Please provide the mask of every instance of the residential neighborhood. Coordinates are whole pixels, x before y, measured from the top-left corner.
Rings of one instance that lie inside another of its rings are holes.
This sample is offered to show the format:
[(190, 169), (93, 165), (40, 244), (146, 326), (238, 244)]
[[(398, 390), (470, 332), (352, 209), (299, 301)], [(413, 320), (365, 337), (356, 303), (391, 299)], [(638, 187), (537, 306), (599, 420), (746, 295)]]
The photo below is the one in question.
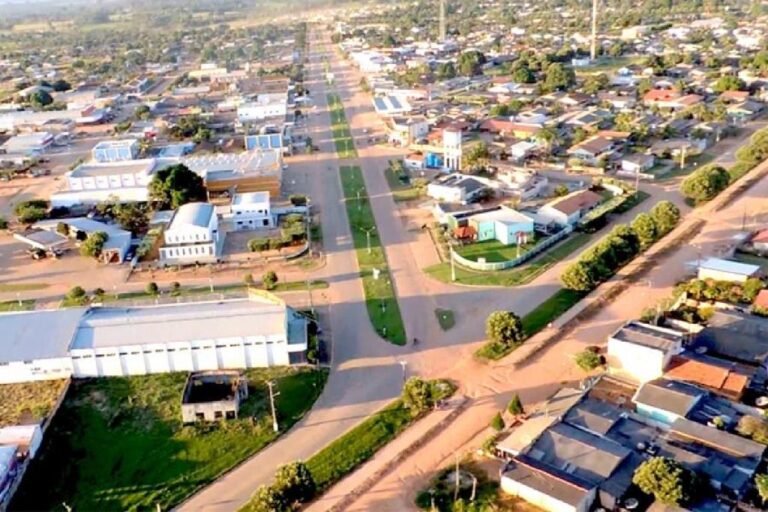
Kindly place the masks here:
[(330, 511), (756, 511), (768, 508), (768, 7), (759, 2), (577, 2), (498, 0), (180, 2), (0, 2), (7, 16), (0, 20), (0, 445), (0, 510), (247, 512)]

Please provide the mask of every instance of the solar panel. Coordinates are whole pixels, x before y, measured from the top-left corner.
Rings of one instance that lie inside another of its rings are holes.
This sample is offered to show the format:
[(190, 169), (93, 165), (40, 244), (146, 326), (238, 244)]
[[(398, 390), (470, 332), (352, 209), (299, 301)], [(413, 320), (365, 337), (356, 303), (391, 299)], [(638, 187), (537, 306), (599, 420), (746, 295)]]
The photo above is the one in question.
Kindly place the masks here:
[(393, 96), (390, 96), (389, 99), (390, 102), (394, 108), (399, 110), (402, 109), (402, 105), (401, 104), (397, 98)]
[(382, 99), (375, 96), (374, 101), (375, 106), (378, 111), (387, 111), (388, 109), (386, 105)]

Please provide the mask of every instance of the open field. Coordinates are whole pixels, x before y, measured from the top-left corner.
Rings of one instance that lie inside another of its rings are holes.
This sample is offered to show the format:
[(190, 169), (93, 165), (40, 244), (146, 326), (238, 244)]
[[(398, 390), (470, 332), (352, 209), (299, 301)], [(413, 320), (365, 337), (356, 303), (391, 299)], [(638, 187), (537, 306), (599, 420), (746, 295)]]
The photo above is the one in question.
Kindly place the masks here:
[[(560, 261), (589, 242), (592, 237), (583, 233), (576, 233), (529, 262), (514, 268), (500, 271), (485, 272), (475, 271), (456, 265), (457, 282), (468, 285), (483, 286), (518, 286), (528, 283)], [(448, 261), (423, 269), (428, 275), (443, 282), (451, 282), (451, 269)]]
[[(406, 341), (405, 330), (388, 269), (384, 251), (377, 233), (374, 215), (369, 201), (361, 171), (359, 167), (342, 166), (340, 170), (342, 185), (350, 228), (362, 279), (368, 313), (374, 328), (378, 334), (395, 344), (403, 345)], [(379, 271), (378, 279), (374, 275), (374, 268)]]
[(74, 382), (47, 435), (40, 455), (31, 466), (11, 508), (15, 510), (61, 510), (60, 503), (65, 502), (75, 510), (150, 510), (156, 507), (167, 510), (241, 461), (261, 449), (278, 436), (272, 429), (266, 380), (275, 380), (280, 394), (275, 398), (282, 433), (303, 416), (319, 395), (325, 382), (328, 372), (305, 368), (246, 369), (251, 395), (241, 407), (239, 419), (219, 423), (185, 426), (181, 425), (180, 402), (187, 374), (177, 373), (121, 378), (106, 378)]
[(67, 380), (43, 381), (0, 385), (0, 427), (40, 421), (50, 413), (63, 390)]

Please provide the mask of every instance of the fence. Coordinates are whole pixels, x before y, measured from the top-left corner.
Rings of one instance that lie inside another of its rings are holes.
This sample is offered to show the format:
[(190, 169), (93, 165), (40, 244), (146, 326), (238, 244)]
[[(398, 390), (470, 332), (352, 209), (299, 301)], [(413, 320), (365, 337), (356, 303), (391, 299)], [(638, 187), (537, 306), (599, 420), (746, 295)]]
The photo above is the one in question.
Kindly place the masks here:
[(460, 255), (451, 247), (451, 254), (454, 261), (460, 265), (473, 270), (482, 271), (497, 271), (512, 268), (530, 260), (555, 244), (567, 237), (574, 229), (570, 226), (566, 226), (562, 230), (542, 241), (525, 253), (514, 259), (501, 262), (483, 262), (470, 260)]

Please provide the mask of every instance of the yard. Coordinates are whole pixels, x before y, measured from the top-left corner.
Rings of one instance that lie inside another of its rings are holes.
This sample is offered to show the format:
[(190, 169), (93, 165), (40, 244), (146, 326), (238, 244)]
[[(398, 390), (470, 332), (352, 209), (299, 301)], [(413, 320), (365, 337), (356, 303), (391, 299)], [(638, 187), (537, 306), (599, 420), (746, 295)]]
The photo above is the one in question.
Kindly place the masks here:
[(62, 510), (62, 501), (74, 510), (115, 510), (128, 511), (158, 509), (167, 510), (226, 471), (265, 446), (279, 435), (272, 432), (266, 381), (275, 380), (280, 393), (275, 400), (282, 433), (305, 414), (319, 395), (325, 383), (328, 372), (302, 368), (247, 369), (251, 395), (241, 408), (239, 419), (214, 424), (186, 426), (181, 425), (180, 402), (187, 374), (179, 373), (75, 381), (46, 436), (42, 451), (31, 467), (12, 505), (12, 510)]
[(426, 181), (422, 178), (413, 179), (405, 170), (400, 161), (395, 165), (389, 165), (385, 170), (385, 176), (394, 200), (398, 202), (412, 201), (423, 197), (426, 193)]
[(486, 262), (492, 263), (513, 260), (527, 252), (544, 239), (541, 235), (535, 234), (529, 242), (524, 244), (519, 247), (516, 245), (506, 245), (497, 240), (490, 240), (472, 243), (456, 247), (456, 252), (461, 256), (472, 261), (479, 261), (480, 258), (484, 258)]
[(0, 385), (0, 427), (41, 421), (50, 413), (65, 387), (66, 380), (43, 381)]
[[(567, 257), (590, 241), (591, 236), (583, 233), (575, 233), (564, 241), (556, 245), (539, 256), (524, 264), (514, 268), (505, 270), (485, 272), (469, 270), (456, 264), (456, 281), (462, 284), (480, 286), (517, 286), (527, 284), (557, 263)], [(426, 268), (425, 272), (434, 278), (444, 282), (451, 282), (451, 270), (449, 261)]]

